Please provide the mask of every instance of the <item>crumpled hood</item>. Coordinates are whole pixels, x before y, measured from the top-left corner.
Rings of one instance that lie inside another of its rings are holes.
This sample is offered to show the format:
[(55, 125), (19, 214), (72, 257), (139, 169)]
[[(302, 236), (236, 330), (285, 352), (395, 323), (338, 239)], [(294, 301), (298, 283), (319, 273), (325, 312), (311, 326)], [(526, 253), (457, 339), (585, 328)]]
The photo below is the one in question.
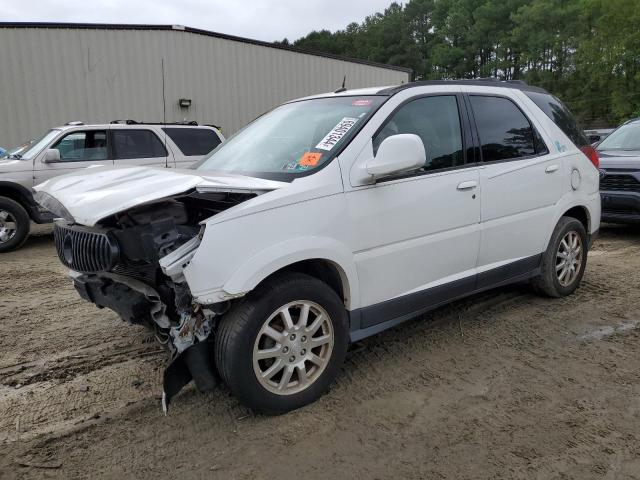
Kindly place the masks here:
[(607, 150), (597, 151), (600, 159), (600, 166), (605, 169), (610, 168), (640, 169), (640, 151)]
[(36, 191), (46, 193), (62, 204), (78, 224), (93, 226), (106, 217), (133, 207), (183, 193), (193, 189), (201, 191), (248, 192), (262, 193), (280, 188), (289, 184), (246, 176), (207, 172), (187, 169), (175, 169), (148, 167), (100, 167), (81, 170), (77, 172), (53, 178), (35, 187)]

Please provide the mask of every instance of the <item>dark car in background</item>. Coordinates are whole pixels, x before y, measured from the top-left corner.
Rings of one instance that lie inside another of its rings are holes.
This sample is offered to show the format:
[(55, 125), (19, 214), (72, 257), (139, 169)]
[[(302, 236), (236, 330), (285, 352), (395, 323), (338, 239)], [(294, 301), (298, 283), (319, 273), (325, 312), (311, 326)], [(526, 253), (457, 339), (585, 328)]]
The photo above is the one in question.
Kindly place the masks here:
[(600, 188), (602, 200), (602, 221), (617, 223), (640, 223), (640, 117), (625, 122), (606, 138), (596, 146), (600, 157)]

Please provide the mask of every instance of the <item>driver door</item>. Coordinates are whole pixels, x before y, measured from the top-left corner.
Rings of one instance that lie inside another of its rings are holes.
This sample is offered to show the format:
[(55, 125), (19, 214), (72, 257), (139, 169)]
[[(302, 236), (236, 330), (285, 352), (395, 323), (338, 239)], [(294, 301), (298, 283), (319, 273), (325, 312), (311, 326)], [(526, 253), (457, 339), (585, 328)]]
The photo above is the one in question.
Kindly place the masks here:
[(374, 152), (387, 136), (406, 133), (419, 135), (425, 147), (427, 159), (424, 167), (417, 171), (378, 180), (375, 184), (355, 189), (346, 193), (360, 287), (362, 309), (361, 328), (367, 328), (386, 321), (414, 313), (448, 299), (475, 290), (475, 271), (480, 238), (479, 170), (475, 163), (466, 162), (465, 145), (468, 141), (461, 115), (464, 105), (459, 94), (425, 96), (411, 100), (396, 110), (372, 139), (371, 148)]

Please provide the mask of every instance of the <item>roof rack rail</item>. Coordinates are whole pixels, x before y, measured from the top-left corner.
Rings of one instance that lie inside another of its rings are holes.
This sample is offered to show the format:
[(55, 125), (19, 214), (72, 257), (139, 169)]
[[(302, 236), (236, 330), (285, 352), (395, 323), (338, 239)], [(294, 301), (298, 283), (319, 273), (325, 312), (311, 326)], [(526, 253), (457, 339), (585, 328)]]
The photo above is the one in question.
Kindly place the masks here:
[(119, 120), (114, 120), (109, 123), (112, 124), (122, 124), (131, 125), (137, 124), (141, 123), (134, 120), (128, 119), (117, 119)]
[(181, 125), (196, 126), (198, 125), (197, 121), (189, 121), (163, 122), (156, 122), (138, 121), (130, 119), (117, 119), (119, 120), (114, 120), (109, 123), (112, 124), (141, 125)]
[(514, 79), (509, 80), (505, 80), (495, 77), (482, 77), (470, 80), (471, 81), (473, 81), (496, 82), (524, 85), (528, 85), (524, 80)]
[(84, 125), (84, 122), (80, 121), (70, 121), (66, 123), (65, 122), (65, 126), (75, 126)]
[(384, 89), (377, 92), (380, 95), (393, 95), (401, 91), (411, 88), (425, 86), (448, 85), (483, 86), (509, 88), (542, 93), (549, 93), (541, 88), (529, 85), (524, 80), (503, 80), (493, 77), (488, 78), (447, 80), (423, 80), (411, 82)]

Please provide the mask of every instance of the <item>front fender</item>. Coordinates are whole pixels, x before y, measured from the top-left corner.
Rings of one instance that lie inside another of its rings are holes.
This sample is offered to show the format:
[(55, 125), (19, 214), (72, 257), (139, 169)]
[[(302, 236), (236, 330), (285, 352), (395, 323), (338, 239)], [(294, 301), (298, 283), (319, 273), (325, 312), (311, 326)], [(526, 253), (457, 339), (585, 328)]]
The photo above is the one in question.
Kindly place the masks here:
[(248, 259), (235, 271), (224, 285), (223, 290), (230, 295), (234, 296), (242, 294), (252, 290), (262, 281), (270, 275), (291, 264), (306, 260), (318, 259), (330, 261), (337, 269), (343, 284), (345, 296), (345, 304), (348, 309), (358, 308), (359, 298), (357, 272), (352, 253), (346, 246), (331, 238), (311, 236), (306, 236), (288, 240), (271, 246), (261, 251)]

